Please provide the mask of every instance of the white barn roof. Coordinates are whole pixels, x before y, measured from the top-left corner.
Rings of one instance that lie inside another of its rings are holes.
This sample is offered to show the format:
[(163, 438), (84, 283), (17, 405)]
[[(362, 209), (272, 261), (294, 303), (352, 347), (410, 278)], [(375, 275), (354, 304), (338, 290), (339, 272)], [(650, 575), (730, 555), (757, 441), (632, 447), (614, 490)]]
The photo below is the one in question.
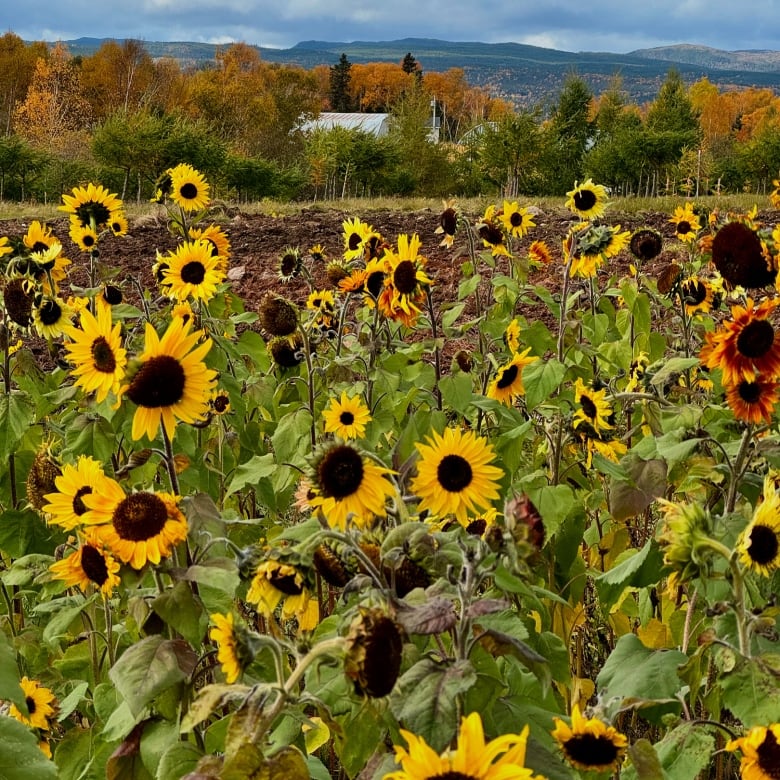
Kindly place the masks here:
[(301, 128), (304, 131), (315, 129), (331, 129), (335, 127), (342, 127), (346, 129), (358, 130), (378, 136), (385, 136), (388, 131), (389, 113), (354, 113), (332, 112), (322, 112), (317, 118), (304, 123)]

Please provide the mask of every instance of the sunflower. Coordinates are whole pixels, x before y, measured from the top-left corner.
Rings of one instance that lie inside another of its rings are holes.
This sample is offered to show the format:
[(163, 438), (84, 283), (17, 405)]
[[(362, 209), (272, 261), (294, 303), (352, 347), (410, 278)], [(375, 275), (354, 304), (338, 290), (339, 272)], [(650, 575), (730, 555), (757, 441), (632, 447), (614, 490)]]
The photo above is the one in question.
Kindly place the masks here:
[(771, 258), (765, 251), (765, 247), (754, 229), (741, 221), (731, 221), (722, 226), (713, 237), (711, 251), (712, 262), (728, 285), (732, 288), (738, 286), (746, 288), (762, 288), (775, 282), (777, 271), (772, 265)]
[(324, 263), (327, 259), (327, 254), (325, 248), (322, 244), (318, 243), (309, 248), (308, 253), (309, 257), (316, 263)]
[(728, 752), (740, 751), (742, 755), (740, 766), (740, 773), (742, 780), (776, 780), (780, 775), (780, 723), (774, 723), (768, 726), (754, 726), (745, 736), (730, 740), (725, 747)]
[(403, 639), (402, 631), (398, 623), (380, 607), (360, 608), (357, 618), (352, 621), (347, 639), (347, 647), (344, 660), (345, 673), (352, 679), (357, 694), (374, 698), (380, 698), (388, 695), (392, 690), (398, 678), (402, 661)]
[(701, 228), (699, 217), (695, 214), (692, 204), (686, 203), (684, 207), (678, 206), (669, 221), (675, 225), (675, 230), (677, 238), (683, 241), (688, 242), (695, 240), (697, 233)]
[(188, 531), (188, 522), (178, 507), (178, 498), (170, 494), (142, 491), (126, 494), (121, 485), (113, 479), (107, 477), (94, 492), (83, 495), (83, 501), (89, 510), (84, 517), (84, 522), (94, 526), (99, 539), (124, 563), (129, 563), (134, 569), (140, 569), (148, 562), (159, 564), (162, 558), (168, 556), (175, 546), (186, 539)]
[(744, 380), (755, 381), (759, 374), (772, 377), (780, 375), (780, 340), (769, 317), (780, 301), (776, 299), (767, 299), (756, 307), (752, 299), (748, 298), (745, 306), (736, 305), (731, 308), (732, 319), (725, 321), (719, 331), (705, 333), (706, 342), (700, 353), (701, 363), (708, 368), (722, 368), (724, 384), (735, 385)]
[(86, 533), (85, 538), (76, 551), (67, 557), (52, 564), (49, 569), (54, 578), (63, 582), (69, 587), (78, 587), (86, 594), (92, 585), (99, 589), (104, 598), (110, 597), (113, 591), (120, 583), (118, 573), (120, 566), (103, 544), (94, 528), (90, 528)]
[(522, 371), (524, 367), (534, 362), (537, 358), (529, 355), (531, 349), (530, 347), (521, 353), (516, 352), (510, 361), (498, 369), (496, 377), (490, 384), (487, 390), (487, 396), (495, 399), (506, 405), (511, 405), (516, 398), (525, 394), (522, 378)]
[(348, 520), (359, 527), (369, 525), (375, 517), (384, 517), (386, 513), (386, 501), (396, 493), (393, 483), (386, 478), (390, 470), (376, 464), (350, 444), (335, 442), (328, 445), (314, 457), (312, 487), (314, 495), (309, 504), (323, 516), (329, 526), (345, 530)]
[(69, 235), (71, 239), (82, 252), (92, 252), (98, 247), (98, 234), (90, 225), (84, 226), (78, 223), (72, 223), (69, 231)]
[(549, 265), (553, 260), (553, 255), (551, 249), (544, 240), (536, 240), (532, 242), (528, 248), (528, 258), (534, 263), (541, 265)]
[(484, 248), (490, 248), (493, 257), (504, 256), (509, 256), (509, 251), (505, 242), (505, 236), (500, 219), (497, 215), (495, 205), (491, 204), (487, 206), (481, 221), (476, 224), (477, 233), (482, 240)]
[(121, 288), (111, 284), (104, 285), (101, 293), (101, 297), (104, 302), (110, 306), (115, 306), (121, 304), (123, 300), (123, 294)]
[(309, 295), (306, 302), (306, 309), (315, 312), (314, 322), (318, 323), (326, 328), (331, 326), (335, 309), (335, 301), (333, 293), (329, 290), (314, 290)]
[(55, 244), (61, 243), (52, 233), (52, 228), (42, 223), (37, 220), (33, 220), (22, 238), (23, 244), (32, 252), (40, 252), (50, 248)]
[(288, 246), (283, 251), (279, 261), (279, 268), (278, 275), (280, 280), (287, 283), (301, 274), (303, 267), (302, 259), (299, 248)]
[(612, 414), (612, 409), (606, 398), (606, 388), (597, 391), (585, 385), (581, 378), (577, 378), (574, 389), (575, 400), (578, 405), (572, 424), (575, 429), (581, 424), (586, 424), (598, 434), (603, 430), (608, 430), (613, 427), (610, 421)]
[(2, 236), (0, 239), (0, 257), (10, 254), (14, 253), (14, 246), (10, 244), (10, 239), (6, 236)]
[(181, 209), (188, 212), (197, 211), (207, 208), (209, 204), (209, 186), (201, 173), (188, 164), (182, 163), (170, 169), (171, 186), (170, 197)]
[(27, 714), (23, 714), (15, 705), (11, 704), (8, 713), (13, 718), (30, 727), (49, 731), (50, 727), (50, 720), (56, 713), (55, 707), (56, 701), (53, 692), (36, 681), (23, 676), (19, 683), (24, 694), (27, 708)]
[(292, 335), (298, 328), (298, 311), (294, 303), (281, 296), (269, 291), (261, 299), (258, 307), (259, 321), (262, 328), (272, 336), (286, 337)]
[(214, 392), (210, 401), (210, 407), (214, 414), (221, 416), (227, 414), (231, 408), (230, 397), (227, 391), (219, 389)]
[(741, 560), (747, 568), (765, 577), (770, 577), (780, 566), (780, 495), (768, 479), (764, 481), (764, 497), (755, 510), (750, 523), (740, 535), (736, 548)]
[(438, 755), (423, 739), (401, 728), (401, 735), (407, 743), (407, 748), (395, 745), (396, 763), (400, 764), (403, 769), (385, 774), (384, 780), (510, 780), (541, 780), (528, 768), (524, 766), (529, 727), (525, 726), (520, 734), (502, 735), (486, 743), (481, 718), (478, 712), (473, 712), (462, 719), (455, 750), (447, 750)]
[(66, 331), (74, 312), (73, 308), (59, 297), (46, 295), (40, 298), (32, 308), (32, 317), (35, 328), (39, 335), (49, 340), (62, 336)]
[(673, 570), (669, 579), (681, 584), (710, 574), (712, 551), (709, 544), (713, 528), (711, 514), (707, 508), (698, 503), (682, 504), (658, 498), (657, 502), (663, 516), (663, 520), (658, 537), (659, 544), (664, 552), (664, 564)]
[(594, 184), (593, 180), (589, 178), (581, 184), (575, 183), (574, 189), (566, 193), (567, 198), (565, 205), (570, 211), (584, 219), (591, 219), (599, 217), (605, 212), (608, 199), (608, 192), (605, 186)]
[(85, 187), (74, 187), (71, 195), (62, 195), (63, 204), (57, 209), (70, 214), (71, 223), (85, 227), (89, 226), (96, 231), (104, 229), (115, 214), (123, 212), (123, 205), (121, 199), (101, 185), (95, 185), (90, 183)]
[(628, 744), (626, 736), (597, 718), (585, 718), (580, 712), (579, 707), (575, 704), (571, 718), (571, 727), (559, 718), (553, 718), (556, 727), (551, 734), (559, 744), (564, 755), (572, 766), (581, 771), (617, 771), (623, 762)]
[(109, 231), (116, 237), (122, 237), (127, 235), (128, 231), (128, 221), (123, 213), (115, 213), (109, 221), (108, 226)]
[(373, 227), (357, 218), (351, 218), (342, 222), (344, 247), (344, 251), (343, 256), (345, 260), (352, 260), (361, 259), (364, 255), (364, 245), (369, 236), (374, 232)]
[(17, 276), (7, 280), (2, 290), (4, 309), (11, 321), (23, 328), (27, 328), (31, 322), (35, 284), (29, 277)]
[(267, 347), (268, 352), (276, 365), (283, 369), (293, 368), (301, 364), (304, 358), (303, 347), (303, 340), (300, 333), (295, 333), (289, 337), (279, 336), (275, 337), (269, 340)]
[(762, 380), (760, 376), (753, 381), (743, 380), (734, 385), (725, 385), (726, 400), (736, 419), (757, 424), (763, 422), (770, 426), (774, 410), (780, 396), (780, 383), (772, 380)]
[(526, 207), (519, 207), (518, 202), (511, 202), (504, 200), (502, 209), (499, 216), (500, 220), (504, 227), (506, 233), (514, 237), (523, 237), (531, 227), (535, 227), (535, 223), (532, 215)]
[(661, 253), (663, 246), (663, 239), (659, 231), (651, 228), (646, 227), (636, 230), (630, 237), (629, 248), (634, 257), (641, 261), (648, 261), (653, 259)]
[(414, 234), (410, 239), (407, 234), (398, 235), (398, 253), (390, 251), (383, 256), (386, 263), (386, 274), (383, 288), (378, 301), (379, 308), (385, 316), (403, 323), (409, 327), (413, 327), (421, 310), (420, 306), (425, 300), (426, 291), (433, 283), (423, 270), (427, 260), (418, 254), (421, 243), (418, 235)]
[(714, 291), (711, 285), (705, 280), (698, 277), (690, 277), (680, 282), (679, 293), (684, 304), (686, 313), (688, 316), (711, 311), (714, 298)]
[(174, 251), (169, 252), (163, 259), (165, 267), (162, 273), (162, 288), (167, 296), (180, 303), (191, 298), (207, 303), (216, 293), (217, 288), (225, 279), (225, 272), (220, 266), (219, 258), (212, 254), (212, 244), (205, 240), (198, 240), (182, 242)]
[(517, 318), (513, 318), (505, 330), (503, 336), (503, 340), (506, 346), (512, 354), (518, 352), (520, 347), (520, 323)]
[(316, 598), (306, 586), (302, 573), (293, 566), (273, 560), (267, 560), (258, 564), (246, 597), (247, 601), (256, 605), (264, 617), (271, 618), (281, 602), (281, 616), (284, 621), (297, 618), (299, 631), (309, 631), (314, 629), (319, 621), (319, 605)]
[(453, 245), (455, 236), (457, 229), (459, 216), (455, 199), (443, 200), (444, 209), (440, 215), (439, 220), (439, 226), (435, 229), (434, 233), (444, 235), (439, 245), (441, 247), (449, 248)]
[(211, 254), (218, 259), (218, 267), (225, 271), (229, 260), (231, 252), (231, 244), (228, 236), (220, 226), (212, 224), (203, 229), (192, 227), (189, 228), (188, 233), (190, 239), (208, 241), (211, 245)]
[(162, 423), (169, 438), (173, 438), (177, 419), (187, 423), (193, 423), (202, 419), (208, 409), (208, 403), (216, 378), (216, 371), (207, 368), (203, 361), (212, 344), (211, 340), (203, 337), (203, 331), (190, 332), (190, 321), (177, 317), (172, 320), (161, 339), (151, 324), (146, 324), (145, 349), (138, 359), (139, 365), (129, 382), (120, 389), (120, 395), (125, 394), (137, 407), (132, 424), (132, 438), (136, 440), (145, 435), (153, 441)]
[(59, 475), (53, 480), (57, 492), (49, 493), (44, 496), (46, 502), (42, 507), (42, 511), (51, 516), (49, 520), (52, 524), (57, 525), (68, 531), (75, 529), (83, 523), (83, 515), (89, 510), (83, 500), (83, 496), (94, 492), (106, 477), (101, 463), (88, 455), (79, 455), (75, 465), (64, 464)]
[(26, 493), (29, 503), (35, 508), (42, 511), (46, 503), (48, 495), (56, 490), (56, 480), (62, 473), (60, 464), (52, 454), (48, 444), (43, 442), (39, 447), (30, 466), (25, 483)]
[(384, 287), (386, 276), (386, 263), (382, 260), (376, 258), (369, 261), (364, 270), (365, 277), (364, 286), (364, 293), (365, 291), (364, 302), (368, 305), (373, 305), (374, 300), (378, 299)]
[(662, 269), (657, 278), (657, 289), (660, 294), (667, 295), (671, 293), (678, 285), (682, 272), (681, 266), (673, 262), (668, 264)]
[(236, 634), (232, 613), (223, 614), (215, 613), (210, 615), (210, 619), (215, 626), (209, 630), (209, 639), (217, 645), (217, 659), (221, 665), (222, 671), (228, 684), (236, 682), (244, 668), (248, 659), (244, 657), (245, 653), (241, 653), (241, 645)]
[(110, 305), (98, 304), (95, 316), (86, 307), (80, 311), (80, 329), (70, 325), (63, 330), (72, 341), (64, 343), (69, 360), (77, 366), (71, 372), (75, 379), (75, 384), (88, 393), (94, 391), (98, 402), (103, 401), (110, 391), (118, 395), (120, 384), (124, 376), (127, 362), (126, 351), (121, 345), (121, 323), (113, 324)]
[(470, 514), (475, 514), (490, 508), (491, 503), (499, 497), (498, 482), (503, 475), (503, 469), (489, 464), (496, 458), (492, 445), (469, 430), (446, 428), (442, 436), (434, 431), (425, 443), (416, 444), (420, 458), (417, 468), (417, 476), (413, 478), (410, 485), (411, 489), (420, 499), (420, 510), (427, 510), (440, 517), (453, 513), (461, 523)]
[(340, 399), (332, 398), (327, 408), (323, 411), (324, 427), (325, 433), (333, 433), (344, 439), (362, 438), (365, 434), (366, 425), (371, 421), (371, 415), (360, 396), (349, 397), (346, 391), (342, 391)]
[(337, 283), (338, 288), (344, 292), (351, 293), (357, 293), (364, 292), (366, 284), (367, 278), (366, 270), (362, 268), (353, 269), (350, 273), (349, 273), (339, 279)]
[(571, 232), (572, 242), (572, 250), (575, 254), (571, 267), (571, 273), (588, 278), (594, 276), (603, 263), (608, 259), (614, 257), (627, 247), (630, 239), (630, 231), (620, 232), (620, 225), (611, 226), (586, 223), (579, 223)]

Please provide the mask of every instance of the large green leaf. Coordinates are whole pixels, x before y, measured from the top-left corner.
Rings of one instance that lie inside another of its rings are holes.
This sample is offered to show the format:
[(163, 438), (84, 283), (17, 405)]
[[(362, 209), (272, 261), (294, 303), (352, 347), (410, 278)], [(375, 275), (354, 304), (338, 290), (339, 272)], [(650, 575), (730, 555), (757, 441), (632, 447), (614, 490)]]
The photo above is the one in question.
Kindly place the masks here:
[(621, 521), (640, 514), (657, 498), (666, 494), (668, 466), (665, 461), (657, 458), (645, 460), (631, 453), (622, 459), (621, 464), (627, 471), (628, 480), (614, 479), (610, 481), (609, 506), (610, 512), (616, 520)]
[(526, 392), (526, 402), (529, 408), (533, 408), (548, 398), (562, 383), (567, 367), (553, 358), (548, 360), (539, 360), (523, 368), (523, 382)]
[(25, 706), (25, 695), (20, 685), (20, 676), (16, 656), (4, 633), (0, 633), (0, 700), (10, 701), (23, 711)]
[(615, 604), (626, 587), (644, 587), (657, 583), (661, 576), (663, 569), (663, 554), (655, 540), (651, 538), (639, 551), (631, 550), (625, 560), (599, 576), (595, 580), (602, 607), (607, 611)]
[(35, 412), (35, 407), (31, 399), (26, 393), (17, 392), (10, 394), (4, 393), (0, 394), (0, 461), (6, 462), (9, 456), (14, 453), (25, 434), (34, 420)]
[[(724, 668), (718, 681), (723, 692), (722, 703), (747, 727), (762, 725), (777, 721), (780, 714), (780, 688), (778, 684), (777, 655), (774, 659), (774, 668), (769, 667), (760, 657), (751, 658), (739, 657), (727, 648), (718, 655), (718, 664)], [(723, 656), (732, 656), (726, 663)]]
[(164, 591), (153, 600), (151, 605), (153, 610), (170, 626), (193, 646), (198, 647), (203, 641), (208, 625), (208, 618), (201, 599), (194, 594), (191, 585), (184, 581), (178, 581), (174, 587)]
[(20, 558), (28, 554), (35, 553), (52, 555), (55, 547), (61, 535), (52, 528), (48, 527), (37, 511), (29, 510), (14, 510), (4, 511), (0, 517), (0, 549), (12, 558)]
[(268, 453), (263, 455), (255, 455), (246, 462), (238, 466), (228, 487), (227, 491), (227, 495), (237, 492), (248, 486), (252, 487), (262, 479), (270, 477), (278, 466), (274, 458), (274, 454)]
[(55, 764), (48, 760), (39, 747), (37, 736), (28, 728), (17, 720), (0, 714), (0, 780), (55, 780), (58, 776)]

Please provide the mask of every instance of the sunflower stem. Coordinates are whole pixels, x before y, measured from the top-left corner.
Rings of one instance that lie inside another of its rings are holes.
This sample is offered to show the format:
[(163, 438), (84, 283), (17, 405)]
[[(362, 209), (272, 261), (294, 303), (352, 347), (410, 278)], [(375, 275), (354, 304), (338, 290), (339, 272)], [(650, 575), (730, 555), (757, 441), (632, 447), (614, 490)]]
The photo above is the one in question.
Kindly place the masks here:
[(104, 597), (103, 600), (103, 604), (105, 619), (105, 638), (109, 662), (109, 666), (113, 667), (115, 660), (115, 649), (113, 643), (113, 619), (111, 607), (108, 598)]
[(176, 472), (172, 442), (166, 431), (164, 424), (161, 422), (162, 435), (165, 449), (165, 460), (167, 469), (172, 492), (175, 496), (179, 496), (179, 489), (178, 476)]
[(738, 563), (736, 552), (729, 558), (729, 564), (732, 575), (734, 601), (739, 647), (739, 651), (744, 657), (749, 658), (751, 654), (750, 649), (750, 635), (748, 623), (749, 616), (746, 609), (744, 581), (744, 575), (742, 570)]
[(441, 360), (440, 349), (438, 343), (438, 335), (437, 324), (432, 295), (430, 287), (426, 287), (426, 297), (430, 319), (431, 332), (434, 345), (434, 360), (435, 378), (433, 392), (436, 398), (437, 408), (440, 412), (442, 409), (442, 397), (440, 388), (441, 374)]
[(302, 337), (304, 357), (307, 369), (307, 382), (308, 406), (311, 417), (310, 434), (310, 438), (312, 449), (316, 448), (317, 439), (316, 428), (315, 405), (314, 372), (311, 356), (310, 342), (306, 329), (299, 325), (298, 330)]
[(753, 425), (747, 424), (740, 444), (740, 448), (735, 459), (731, 465), (731, 470), (729, 486), (724, 506), (724, 514), (729, 514), (734, 511), (739, 484), (747, 466), (747, 457), (753, 433)]

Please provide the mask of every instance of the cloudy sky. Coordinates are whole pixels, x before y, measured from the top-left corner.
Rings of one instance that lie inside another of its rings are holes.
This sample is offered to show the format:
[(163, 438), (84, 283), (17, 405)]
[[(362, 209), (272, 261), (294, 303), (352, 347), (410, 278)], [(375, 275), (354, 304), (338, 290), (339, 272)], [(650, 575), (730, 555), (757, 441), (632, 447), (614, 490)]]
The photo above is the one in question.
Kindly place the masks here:
[(191, 41), (215, 43), (242, 41), (263, 47), (288, 48), (301, 41), (314, 39), (339, 42), (392, 40), (409, 37), (436, 38), (453, 41), (516, 42), (569, 51), (604, 51), (622, 54), (636, 49), (680, 43), (693, 43), (728, 50), (757, 49), (780, 49), (778, 26), (780, 0), (551, 0), (528, 2), (485, 0), (259, 0), (128, 0), (104, 4), (89, 0), (6, 0), (2, 18), (6, 28), (27, 40), (67, 40), (82, 37), (133, 38), (148, 41)]

